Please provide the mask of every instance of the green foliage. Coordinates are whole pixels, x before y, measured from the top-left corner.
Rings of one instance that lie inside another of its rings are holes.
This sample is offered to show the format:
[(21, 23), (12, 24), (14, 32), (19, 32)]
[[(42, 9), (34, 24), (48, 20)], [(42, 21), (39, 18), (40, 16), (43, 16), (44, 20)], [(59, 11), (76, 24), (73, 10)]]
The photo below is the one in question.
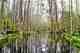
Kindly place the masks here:
[(12, 19), (10, 18), (12, 17), (6, 16), (0, 19), (0, 31), (4, 31), (3, 32), (7, 29), (8, 29), (14, 33), (9, 34), (5, 33), (7, 34), (2, 34), (2, 36), (0, 38), (0, 47), (2, 47), (6, 45), (10, 44), (11, 41), (15, 42), (17, 38), (18, 33), (14, 31), (16, 31), (16, 23), (14, 23)]
[[(27, 40), (29, 38), (26, 36), (30, 36), (30, 32), (27, 32), (17, 31), (16, 27), (16, 23), (14, 22), (13, 21), (10, 16), (6, 16), (1, 19), (0, 20), (0, 31), (4, 32), (7, 28), (8, 29), (10, 30), (8, 34), (6, 30), (6, 33), (4, 34), (0, 34), (3, 36), (0, 36), (0, 47), (1, 47), (11, 44), (11, 42), (15, 43), (17, 39), (18, 42), (22, 42), (24, 38), (25, 39)], [(11, 30), (11, 34), (10, 32)]]
[(22, 43), (24, 40), (24, 38), (27, 42), (29, 35), (30, 37), (30, 32), (14, 32), (13, 30), (13, 33), (8, 33), (10, 34), (7, 33), (1, 36), (0, 37), (0, 47), (3, 47), (8, 45), (12, 43), (16, 43), (16, 41), (17, 39), (17, 42)]
[(11, 43), (11, 42), (15, 43), (17, 36), (16, 35), (18, 34), (8, 34), (6, 35), (5, 35), (1, 37), (0, 38), (0, 47), (6, 46), (7, 45)]
[(12, 18), (7, 16), (1, 19), (0, 20), (0, 30), (4, 30), (8, 28), (9, 29), (13, 31), (17, 30), (16, 29), (16, 23), (14, 23), (12, 19), (10, 19)]
[[(64, 40), (66, 40), (66, 41), (71, 43), (71, 45), (75, 47), (80, 48), (80, 33), (77, 31), (80, 31), (80, 22), (79, 24), (80, 19), (79, 15), (76, 14), (72, 12), (70, 17), (70, 13), (69, 15), (70, 12), (69, 11), (65, 11), (64, 14), (64, 27), (65, 31), (64, 36)], [(74, 33), (70, 34), (71, 30), (72, 31)], [(72, 20), (71, 19), (72, 16)], [(72, 21), (72, 23), (70, 22)], [(72, 26), (71, 27), (71, 25), (72, 25)], [(72, 27), (72, 30), (71, 29)]]
[(71, 45), (75, 47), (80, 48), (80, 33), (76, 32), (76, 33), (71, 34), (73, 35), (65, 33), (65, 37), (64, 35), (65, 40), (71, 43)]

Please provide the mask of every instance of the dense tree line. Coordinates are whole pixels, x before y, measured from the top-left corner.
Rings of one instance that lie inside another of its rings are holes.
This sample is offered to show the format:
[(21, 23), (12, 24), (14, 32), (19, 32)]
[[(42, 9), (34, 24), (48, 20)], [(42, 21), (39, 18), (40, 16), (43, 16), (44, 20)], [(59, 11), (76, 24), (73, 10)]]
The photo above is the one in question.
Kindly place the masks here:
[[(78, 0), (74, 0), (76, 1), (76, 5), (75, 3), (76, 7), (74, 11), (73, 9), (74, 7), (73, 2), (74, 1), (70, 0), (65, 3), (69, 3), (69, 5), (67, 6), (63, 3), (66, 1), (62, 0), (59, 1), (60, 3), (59, 5), (58, 1), (59, 0), (48, 0), (47, 3), (48, 3), (47, 6), (48, 7), (50, 8), (45, 8), (45, 2), (44, 4), (42, 0), (39, 1), (35, 0), (36, 1), (28, 0), (11, 0), (13, 1), (9, 0), (0, 0), (0, 31), (3, 36), (0, 37), (3, 39), (0, 39), (0, 45), (1, 45), (0, 47), (4, 47), (5, 44), (8, 45), (12, 43), (12, 41), (14, 45), (15, 43), (17, 48), (18, 47), (20, 49), (22, 48), (26, 51), (24, 52), (29, 52), (25, 50), (27, 50), (28, 49), (28, 45), (27, 44), (29, 40), (29, 38), (34, 37), (30, 35), (34, 34), (35, 31), (38, 35), (35, 35), (35, 39), (39, 40), (40, 42), (41, 37), (40, 39), (36, 39), (42, 36), (39, 36), (39, 34), (43, 32), (43, 33), (47, 32), (49, 33), (48, 40), (47, 38), (49, 49), (49, 53), (57, 52), (57, 44), (61, 41), (60, 45), (61, 43), (60, 49), (61, 47), (61, 53), (64, 53), (66, 50), (66, 53), (73, 52), (71, 51), (70, 51), (73, 46), (80, 48), (79, 43), (80, 45), (80, 41), (78, 36), (80, 35), (80, 23), (79, 25), (80, 18), (79, 18), (80, 16), (78, 6), (79, 8), (79, 4)], [(48, 19), (44, 17), (42, 19), (42, 16), (45, 14), (48, 14), (48, 16), (46, 15), (48, 18)], [(48, 20), (47, 21), (46, 23), (47, 23), (46, 25), (43, 19), (44, 18)], [(45, 11), (47, 13), (44, 13), (44, 8), (45, 9), (48, 9), (46, 10)], [(35, 12), (35, 8), (36, 10), (36, 15)], [(62, 7), (57, 6), (60, 5)], [(67, 9), (69, 8), (69, 10), (65, 10)], [(74, 42), (78, 41), (77, 42), (77, 43)], [(69, 49), (66, 48), (68, 47)], [(65, 49), (64, 51), (62, 50)], [(66, 46), (65, 44), (66, 42)], [(35, 5), (37, 6), (34, 6)], [(22, 42), (24, 43), (21, 43)]]

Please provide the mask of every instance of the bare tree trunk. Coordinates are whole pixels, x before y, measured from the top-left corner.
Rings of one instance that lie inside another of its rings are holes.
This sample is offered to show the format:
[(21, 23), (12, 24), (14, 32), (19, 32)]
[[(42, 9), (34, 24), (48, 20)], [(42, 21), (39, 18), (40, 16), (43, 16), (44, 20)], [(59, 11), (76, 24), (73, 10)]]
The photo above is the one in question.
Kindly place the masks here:
[[(49, 4), (49, 14), (50, 18), (49, 16), (51, 22), (50, 33), (51, 34), (50, 37), (52, 41), (53, 39), (55, 41), (54, 44), (53, 46), (53, 41), (50, 42), (50, 46), (49, 53), (54, 53), (52, 52), (56, 53), (56, 46), (57, 42), (55, 40), (56, 40), (56, 36), (55, 38), (56, 34), (56, 24), (54, 22), (57, 22), (57, 9), (56, 0), (48, 0)], [(54, 10), (53, 8), (54, 5)], [(55, 26), (53, 25), (55, 24)], [(54, 20), (54, 18), (55, 18), (55, 19)], [(53, 29), (54, 29), (54, 30), (53, 31)], [(54, 48), (53, 49), (53, 47), (54, 47)]]
[[(24, 32), (27, 32), (25, 39), (24, 38), (25, 44), (25, 48), (23, 48), (27, 50), (23, 50), (27, 53), (29, 53), (28, 47), (27, 46), (27, 42), (30, 35), (30, 33), (27, 33), (31, 31), (31, 21), (30, 8), (30, 1), (32, 0), (26, 0), (25, 4), (25, 8), (26, 6), (28, 7), (23, 10), (25, 10), (24, 14), (25, 12), (24, 17), (24, 24), (25, 28), (24, 26)], [(26, 4), (27, 2), (27, 6)]]
[[(51, 41), (53, 38), (53, 23), (52, 11), (52, 0), (48, 0), (49, 4), (49, 17), (51, 21), (51, 27), (50, 28), (52, 28), (52, 29), (50, 29), (50, 32), (51, 36), (50, 34)], [(53, 53), (53, 50), (52, 52), (53, 49), (52, 50), (53, 45), (53, 43), (54, 42), (50, 41), (49, 52), (47, 53)]]

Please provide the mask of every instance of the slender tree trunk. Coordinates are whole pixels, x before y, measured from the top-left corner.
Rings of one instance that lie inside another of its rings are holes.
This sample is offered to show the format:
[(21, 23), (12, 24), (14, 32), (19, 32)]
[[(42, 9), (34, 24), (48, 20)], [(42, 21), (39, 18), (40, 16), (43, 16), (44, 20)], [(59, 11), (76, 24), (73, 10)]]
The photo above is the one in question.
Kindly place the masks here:
[[(50, 50), (49, 48), (49, 53), (54, 53), (52, 52), (56, 53), (56, 46), (57, 42), (55, 41), (56, 39), (55, 35), (56, 37), (56, 28), (55, 30), (56, 26), (57, 25), (54, 26), (53, 24), (56, 24), (54, 22), (54, 18), (52, 17), (55, 17), (55, 21), (57, 22), (57, 9), (56, 0), (48, 0), (49, 4), (49, 14), (50, 18), (49, 16), (51, 22), (50, 33), (51, 34), (50, 37), (52, 41), (54, 38), (55, 43), (53, 46), (53, 41), (50, 42), (50, 48), (49, 46)], [(54, 10), (53, 8), (54, 5)], [(54, 48), (52, 47), (54, 46)], [(53, 29), (54, 29), (54, 30), (53, 31)]]
[(4, 9), (4, 2), (6, 1), (2, 0), (0, 1), (2, 1), (1, 4), (1, 17), (3, 17)]

